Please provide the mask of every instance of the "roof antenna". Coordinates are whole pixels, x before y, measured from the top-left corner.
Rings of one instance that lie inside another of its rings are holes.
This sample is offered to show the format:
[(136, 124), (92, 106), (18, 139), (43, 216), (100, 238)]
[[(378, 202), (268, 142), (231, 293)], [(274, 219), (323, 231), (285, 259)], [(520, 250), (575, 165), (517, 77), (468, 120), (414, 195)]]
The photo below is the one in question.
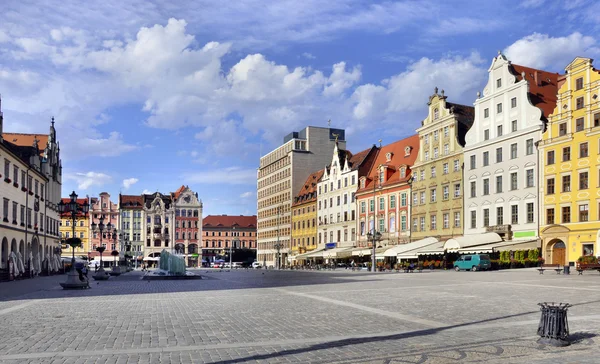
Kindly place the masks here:
[(380, 149), (382, 146), (382, 139), (380, 139), (378, 140), (379, 144)]

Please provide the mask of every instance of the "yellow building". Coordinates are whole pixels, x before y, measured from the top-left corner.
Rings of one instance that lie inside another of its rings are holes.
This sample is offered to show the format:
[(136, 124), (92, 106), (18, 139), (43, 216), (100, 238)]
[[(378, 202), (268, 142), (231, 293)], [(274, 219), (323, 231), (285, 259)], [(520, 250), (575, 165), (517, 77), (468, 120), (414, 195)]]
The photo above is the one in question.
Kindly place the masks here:
[(540, 228), (544, 258), (548, 264), (574, 264), (581, 255), (598, 255), (598, 245), (600, 241), (600, 191), (599, 187), (600, 161), (598, 154), (600, 146), (600, 71), (593, 68), (592, 59), (578, 57), (565, 68), (566, 74), (559, 79), (556, 108), (549, 118), (548, 127), (542, 138), (539, 148), (540, 163), (543, 167), (540, 195), (543, 199)]
[[(89, 238), (89, 216), (83, 216), (82, 214), (78, 214), (75, 224), (75, 237), (82, 239), (82, 246), (75, 249), (75, 256), (79, 258), (88, 257), (88, 252), (92, 251)], [(61, 220), (59, 230), (61, 236), (61, 240), (65, 240), (69, 238), (73, 237), (73, 223), (70, 212), (61, 215)], [(61, 256), (69, 258), (72, 257), (72, 248), (63, 242), (62, 247), (62, 252)], [(77, 199), (78, 205), (83, 205), (88, 199)], [(70, 198), (64, 198), (62, 199), (65, 204), (71, 202)]]
[(317, 185), (323, 175), (324, 169), (314, 173), (309, 176), (299, 192), (294, 198), (292, 205), (292, 233), (291, 260), (293, 265), (302, 264), (303, 259), (298, 256), (316, 249), (318, 243), (317, 240)]

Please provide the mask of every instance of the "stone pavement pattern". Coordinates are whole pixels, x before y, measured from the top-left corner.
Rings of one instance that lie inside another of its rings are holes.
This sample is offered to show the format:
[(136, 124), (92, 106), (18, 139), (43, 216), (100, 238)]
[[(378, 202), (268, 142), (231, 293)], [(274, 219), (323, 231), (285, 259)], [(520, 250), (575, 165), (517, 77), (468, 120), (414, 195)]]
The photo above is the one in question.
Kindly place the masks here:
[[(57, 284), (66, 277), (60, 276), (0, 284), (0, 363), (234, 363), (257, 362), (282, 363), (462, 363), (548, 363), (562, 361), (573, 363), (599, 363), (600, 277), (594, 273), (581, 276), (538, 275), (534, 270), (494, 272), (440, 272), (372, 274), (361, 272), (256, 271), (202, 272), (209, 279), (190, 281), (141, 281), (141, 273), (134, 272), (97, 284), (93, 282), (92, 289), (83, 291), (63, 291)], [(569, 311), (569, 322), (574, 344), (566, 348), (553, 348), (537, 344), (535, 334), (540, 314), (537, 303), (543, 301), (568, 302), (575, 305)]]

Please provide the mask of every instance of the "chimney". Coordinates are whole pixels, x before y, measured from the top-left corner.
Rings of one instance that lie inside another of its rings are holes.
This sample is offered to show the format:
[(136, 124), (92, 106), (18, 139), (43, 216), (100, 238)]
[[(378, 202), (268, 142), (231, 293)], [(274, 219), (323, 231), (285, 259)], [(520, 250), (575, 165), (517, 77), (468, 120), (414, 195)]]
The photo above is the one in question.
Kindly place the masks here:
[(539, 71), (536, 70), (534, 73), (534, 79), (535, 83), (537, 86), (541, 86), (541, 74), (540, 76)]

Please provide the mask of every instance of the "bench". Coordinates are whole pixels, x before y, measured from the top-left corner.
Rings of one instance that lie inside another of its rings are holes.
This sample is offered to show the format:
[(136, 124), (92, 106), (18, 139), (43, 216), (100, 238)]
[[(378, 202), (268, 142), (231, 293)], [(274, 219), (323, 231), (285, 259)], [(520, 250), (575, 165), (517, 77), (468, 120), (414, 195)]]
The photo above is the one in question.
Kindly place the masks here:
[(583, 272), (586, 270), (597, 270), (600, 274), (600, 264), (596, 263), (577, 263), (577, 265), (576, 269), (578, 273), (578, 275), (583, 275)]
[(405, 273), (412, 273), (413, 271), (422, 272), (423, 268), (420, 266), (416, 267), (412, 267), (414, 268), (406, 267), (404, 270)]
[(537, 269), (539, 272), (539, 274), (543, 274), (544, 270), (548, 269), (552, 269), (554, 270), (559, 274), (561, 273), (562, 269), (561, 269), (559, 264), (543, 264)]

